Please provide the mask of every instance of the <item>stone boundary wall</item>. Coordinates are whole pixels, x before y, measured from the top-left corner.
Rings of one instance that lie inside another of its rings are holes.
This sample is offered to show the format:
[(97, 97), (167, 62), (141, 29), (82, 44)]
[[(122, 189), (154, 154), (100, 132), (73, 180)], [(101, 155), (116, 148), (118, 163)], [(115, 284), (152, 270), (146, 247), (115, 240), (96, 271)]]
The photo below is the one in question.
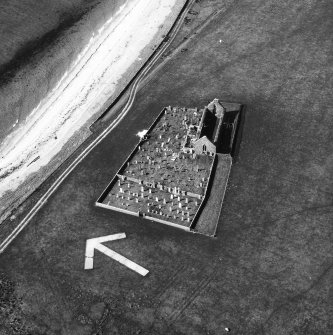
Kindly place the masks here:
[(129, 214), (135, 216), (139, 216), (139, 213), (135, 212), (120, 208), (121, 207), (116, 207), (111, 205), (107, 205), (102, 203), (96, 202), (96, 206), (108, 209), (110, 209), (127, 214)]
[[(134, 216), (140, 217), (140, 216), (139, 212), (130, 211), (128, 210), (117, 207), (110, 205), (104, 205), (106, 204), (96, 202), (96, 206), (107, 209), (112, 209), (112, 210), (127, 214)], [(179, 225), (175, 223), (168, 221), (149, 216), (143, 213), (142, 217), (153, 221), (161, 223), (178, 228), (182, 229), (186, 231), (190, 231), (190, 228), (186, 226)]]
[[(126, 168), (127, 164), (135, 154), (137, 152), (138, 148), (145, 140), (140, 139), (140, 140), (133, 150), (131, 152), (125, 161), (120, 168), (117, 173), (119, 175), (121, 175), (121, 172)], [(155, 119), (147, 131), (147, 134), (149, 134), (152, 129), (158, 122), (162, 116), (166, 108), (163, 108), (161, 112), (159, 114)], [(128, 179), (128, 177), (124, 176), (125, 177)]]
[(234, 141), (235, 135), (237, 130), (239, 126), (238, 122), (240, 117), (240, 113), (242, 112), (242, 107), (239, 112), (238, 112), (236, 117), (235, 118), (233, 125), (233, 129), (232, 130), (230, 142), (231, 144), (230, 150), (232, 151), (233, 148), (235, 144)]
[(188, 231), (190, 231), (190, 227), (179, 225), (170, 221), (168, 221), (164, 220), (149, 216), (145, 215), (144, 214), (144, 218), (148, 219), (161, 223), (171, 226), (175, 227)]
[[(97, 206), (102, 203), (105, 197), (112, 188), (115, 183), (120, 176), (122, 176), (122, 171), (126, 168), (127, 164), (135, 154), (138, 148), (143, 141), (141, 139), (138, 143), (128, 156), (108, 185), (106, 187), (95, 203)], [(147, 132), (148, 135), (151, 130), (157, 123), (165, 111), (166, 108), (163, 108), (162, 110), (152, 123)], [(132, 180), (125, 176), (124, 176), (125, 179)]]

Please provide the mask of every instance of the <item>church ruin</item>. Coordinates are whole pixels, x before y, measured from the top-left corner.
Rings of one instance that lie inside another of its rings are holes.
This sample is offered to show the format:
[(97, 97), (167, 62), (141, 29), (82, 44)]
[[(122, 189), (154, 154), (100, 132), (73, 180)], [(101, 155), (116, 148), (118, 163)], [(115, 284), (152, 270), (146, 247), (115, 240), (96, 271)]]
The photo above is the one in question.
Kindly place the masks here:
[[(97, 201), (97, 206), (106, 208), (156, 221), (187, 230), (193, 229), (205, 203), (215, 171), (216, 162), (219, 155), (231, 164), (230, 154), (241, 108), (239, 104), (224, 104), (216, 98), (203, 109), (193, 108), (167, 107), (163, 110), (143, 137)], [(229, 143), (223, 145), (223, 135), (227, 131)], [(234, 118), (226, 117), (226, 116), (234, 111)]]

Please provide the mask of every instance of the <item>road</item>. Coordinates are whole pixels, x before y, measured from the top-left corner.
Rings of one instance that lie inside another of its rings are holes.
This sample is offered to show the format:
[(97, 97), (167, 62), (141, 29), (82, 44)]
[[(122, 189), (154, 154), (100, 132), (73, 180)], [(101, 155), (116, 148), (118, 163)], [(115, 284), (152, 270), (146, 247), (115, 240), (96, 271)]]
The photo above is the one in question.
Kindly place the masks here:
[[(226, 10), (214, 19), (187, 44), (187, 51), (176, 53), (137, 94), (133, 108), (113, 130), (90, 152), (57, 189), (25, 228), (0, 257), (2, 302), (0, 332), (7, 334), (144, 334), (224, 334), (227, 327), (231, 334), (332, 334), (332, 243), (333, 197), (332, 178), (333, 160), (332, 77), (332, 5), (330, 1), (272, 1), (229, 2), (222, 3)], [(94, 207), (94, 202), (137, 142), (137, 132), (148, 127), (164, 105), (203, 106), (216, 97), (246, 104), (244, 129), (238, 159), (232, 170), (216, 238), (192, 234), (145, 220)], [(84, 271), (85, 241), (91, 238), (125, 232), (126, 239), (105, 243), (107, 247), (149, 270), (149, 275), (143, 277), (101, 254), (96, 255), (93, 270)], [(193, 9), (201, 13), (218, 9), (222, 2), (208, 0), (195, 3)]]

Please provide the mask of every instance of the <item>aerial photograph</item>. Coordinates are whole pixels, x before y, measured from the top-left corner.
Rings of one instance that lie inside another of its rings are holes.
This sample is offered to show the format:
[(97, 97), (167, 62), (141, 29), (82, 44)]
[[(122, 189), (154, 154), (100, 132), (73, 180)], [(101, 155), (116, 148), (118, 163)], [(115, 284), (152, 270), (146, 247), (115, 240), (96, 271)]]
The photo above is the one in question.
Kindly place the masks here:
[(333, 1), (327, 0), (1, 0), (0, 8), (0, 335), (333, 335)]

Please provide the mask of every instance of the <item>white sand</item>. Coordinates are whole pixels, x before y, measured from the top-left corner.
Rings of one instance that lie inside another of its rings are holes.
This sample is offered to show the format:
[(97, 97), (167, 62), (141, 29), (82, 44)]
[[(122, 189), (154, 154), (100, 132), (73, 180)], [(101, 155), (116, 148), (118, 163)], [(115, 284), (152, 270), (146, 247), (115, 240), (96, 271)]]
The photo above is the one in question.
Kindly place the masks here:
[(32, 112), (24, 124), (20, 124), (17, 128), (2, 144), (0, 148), (1, 157), (0, 162), (0, 176), (8, 175), (0, 181), (0, 198), (7, 191), (13, 191), (32, 174), (51, 161), (73, 134), (98, 112), (115, 90), (118, 82), (134, 62), (141, 62), (140, 53), (151, 41), (176, 4), (176, 0), (136, 0), (125, 3), (114, 16), (110, 18), (96, 34), (92, 36), (88, 44), (55, 87), (39, 104)]

